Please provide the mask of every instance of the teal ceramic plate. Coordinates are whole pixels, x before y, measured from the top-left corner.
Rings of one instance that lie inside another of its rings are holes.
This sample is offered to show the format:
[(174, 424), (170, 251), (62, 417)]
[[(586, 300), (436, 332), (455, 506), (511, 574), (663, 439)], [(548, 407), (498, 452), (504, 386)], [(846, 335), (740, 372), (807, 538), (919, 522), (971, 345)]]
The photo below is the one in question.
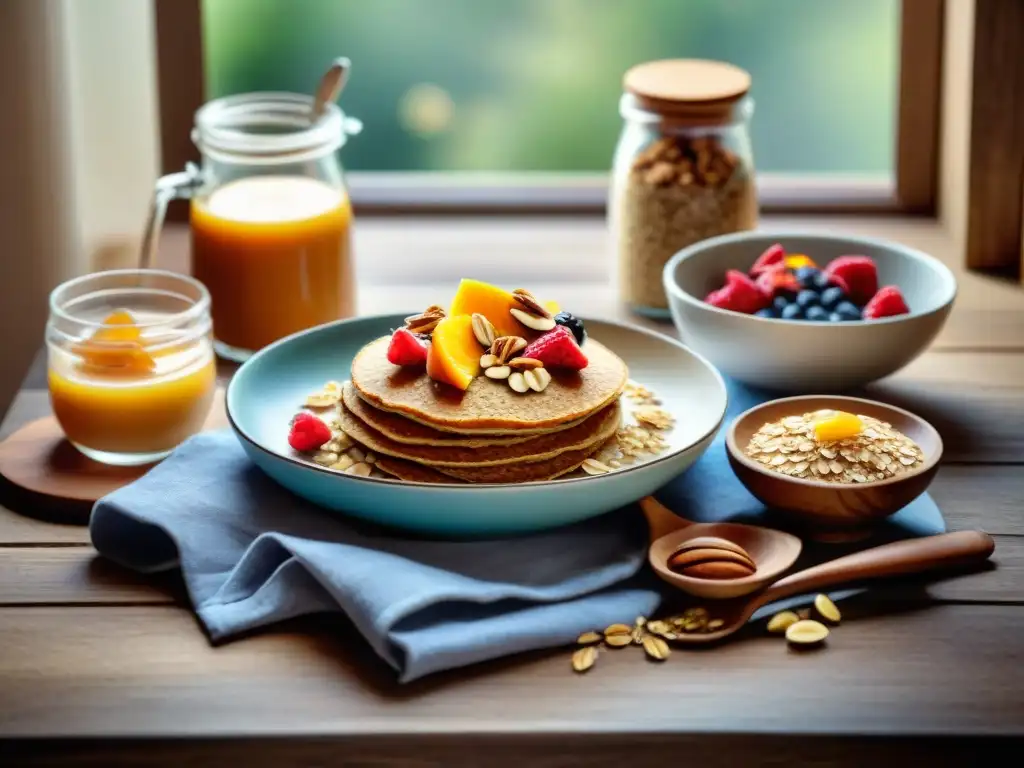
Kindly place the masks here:
[(322, 326), (283, 339), (253, 355), (234, 375), (227, 390), (226, 404), (229, 421), (250, 459), (279, 484), (323, 507), (389, 526), (445, 537), (487, 537), (530, 532), (568, 524), (617, 509), (655, 491), (694, 463), (709, 446), (723, 421), (727, 400), (725, 385), (719, 373), (704, 359), (672, 339), (637, 328), (594, 320), (585, 320), (588, 333), (619, 355), (628, 364), (631, 379), (653, 390), (676, 419), (676, 427), (667, 435), (668, 449), (653, 460), (603, 475), (518, 484), (427, 484), (346, 475), (313, 464), (296, 456), (287, 443), (288, 424), (309, 393), (319, 390), (327, 380), (347, 380), (352, 359), (364, 344), (402, 325), (405, 314), (351, 319)]

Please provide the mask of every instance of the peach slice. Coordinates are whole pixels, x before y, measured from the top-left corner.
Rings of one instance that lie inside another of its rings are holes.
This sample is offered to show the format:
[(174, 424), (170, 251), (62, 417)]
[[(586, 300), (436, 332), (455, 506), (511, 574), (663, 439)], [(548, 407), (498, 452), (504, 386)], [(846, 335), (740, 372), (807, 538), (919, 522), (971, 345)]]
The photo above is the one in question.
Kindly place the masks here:
[(133, 341), (138, 343), (141, 339), (141, 332), (136, 325), (136, 319), (126, 310), (121, 309), (109, 314), (103, 321), (103, 327), (92, 334), (91, 340), (116, 342)]
[(441, 320), (433, 330), (427, 358), (427, 374), (433, 380), (449, 384), (461, 390), (466, 390), (480, 371), (479, 360), (482, 354), (482, 350), (473, 333), (471, 315), (467, 314), (449, 316)]
[(145, 349), (141, 341), (141, 332), (135, 325), (135, 319), (126, 310), (118, 310), (107, 316), (103, 322), (103, 327), (94, 332), (89, 338), (73, 346), (71, 350), (82, 358), (82, 367), (96, 372), (138, 374), (151, 372), (156, 366), (155, 360)]

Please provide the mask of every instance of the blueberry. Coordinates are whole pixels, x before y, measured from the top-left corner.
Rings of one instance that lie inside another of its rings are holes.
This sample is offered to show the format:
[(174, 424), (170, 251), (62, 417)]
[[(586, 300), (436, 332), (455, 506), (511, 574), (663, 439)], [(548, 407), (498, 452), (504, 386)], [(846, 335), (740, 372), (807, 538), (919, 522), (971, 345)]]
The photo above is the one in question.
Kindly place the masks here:
[(583, 344), (587, 336), (583, 321), (568, 312), (563, 311), (555, 315), (554, 320), (557, 325), (565, 326), (573, 335), (579, 345)]
[(834, 313), (840, 316), (845, 320), (857, 320), (861, 319), (861, 310), (849, 301), (841, 301), (834, 309)]
[(823, 307), (816, 305), (812, 305), (806, 309), (805, 314), (807, 320), (812, 321), (826, 321), (830, 315)]
[(778, 295), (773, 300), (772, 307), (777, 313), (781, 313), (790, 303), (790, 298), (784, 295)]
[(822, 272), (818, 272), (812, 279), (812, 285), (810, 286), (819, 290), (824, 290), (832, 285), (829, 277)]
[(821, 293), (821, 304), (824, 308), (832, 310), (841, 302), (846, 298), (845, 294), (841, 288), (833, 286), (826, 289)]
[(807, 266), (797, 268), (793, 273), (802, 287), (807, 288), (818, 287), (816, 283), (816, 278), (820, 273), (818, 268)]
[(806, 289), (800, 291), (797, 295), (795, 301), (797, 305), (804, 309), (810, 306), (819, 304), (820, 300), (820, 296), (818, 292), (812, 290)]
[(828, 320), (831, 322), (844, 322), (850, 319), (836, 312), (829, 313)]
[(803, 310), (801, 306), (795, 303), (793, 304), (789, 304), (782, 310), (781, 315), (782, 319), (789, 320), (797, 320), (803, 318)]
[(759, 310), (755, 313), (756, 316), (764, 318), (778, 318), (780, 313), (773, 308), (770, 307)]

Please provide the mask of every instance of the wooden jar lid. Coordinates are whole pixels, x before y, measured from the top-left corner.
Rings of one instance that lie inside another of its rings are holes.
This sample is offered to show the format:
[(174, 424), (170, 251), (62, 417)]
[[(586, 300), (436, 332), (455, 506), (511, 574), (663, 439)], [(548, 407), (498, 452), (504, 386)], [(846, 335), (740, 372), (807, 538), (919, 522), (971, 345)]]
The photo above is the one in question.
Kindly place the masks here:
[(625, 72), (623, 83), (625, 91), (633, 95), (641, 107), (657, 114), (702, 117), (710, 121), (727, 120), (731, 114), (733, 105), (750, 91), (751, 77), (745, 70), (725, 62), (697, 59), (668, 59), (642, 63)]

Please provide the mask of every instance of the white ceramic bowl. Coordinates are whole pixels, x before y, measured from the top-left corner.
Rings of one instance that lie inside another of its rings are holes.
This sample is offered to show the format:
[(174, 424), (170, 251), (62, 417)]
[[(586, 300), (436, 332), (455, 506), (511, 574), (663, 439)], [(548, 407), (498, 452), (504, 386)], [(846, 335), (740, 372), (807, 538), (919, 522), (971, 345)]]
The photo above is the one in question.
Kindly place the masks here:
[[(787, 393), (834, 392), (856, 387), (892, 374), (916, 358), (939, 333), (953, 305), (957, 289), (955, 277), (945, 265), (925, 253), (893, 242), (873, 238), (793, 232), (747, 232), (708, 239), (680, 251), (666, 264), (663, 277), (672, 317), (684, 343), (711, 361), (722, 372), (745, 383)], [(781, 243), (788, 253), (806, 254), (821, 267), (840, 255), (867, 255), (877, 262), (880, 286), (898, 285), (911, 310), (909, 314), (876, 320), (839, 323), (762, 318), (717, 308), (703, 301), (707, 293), (722, 286), (728, 268), (747, 272), (761, 253), (774, 243)]]

